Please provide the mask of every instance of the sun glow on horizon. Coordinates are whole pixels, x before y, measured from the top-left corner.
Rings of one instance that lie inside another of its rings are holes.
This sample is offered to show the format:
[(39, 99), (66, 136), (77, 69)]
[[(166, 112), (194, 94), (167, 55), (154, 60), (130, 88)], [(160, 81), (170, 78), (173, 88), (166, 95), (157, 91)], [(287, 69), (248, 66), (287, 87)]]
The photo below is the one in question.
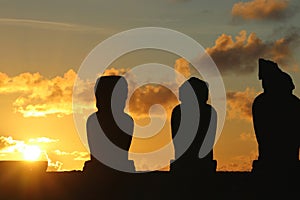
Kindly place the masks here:
[(39, 159), (41, 155), (42, 152), (39, 146), (35, 145), (29, 145), (27, 146), (26, 146), (23, 152), (23, 158), (28, 161), (35, 161)]

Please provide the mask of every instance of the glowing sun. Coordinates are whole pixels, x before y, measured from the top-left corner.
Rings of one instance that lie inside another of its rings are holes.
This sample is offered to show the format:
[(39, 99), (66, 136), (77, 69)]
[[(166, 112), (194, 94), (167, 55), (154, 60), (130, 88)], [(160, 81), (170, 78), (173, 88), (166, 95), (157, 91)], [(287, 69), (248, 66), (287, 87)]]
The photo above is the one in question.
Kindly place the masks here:
[(38, 160), (41, 154), (41, 150), (39, 146), (35, 145), (30, 145), (26, 146), (23, 152), (23, 158), (26, 160), (30, 161), (34, 161)]

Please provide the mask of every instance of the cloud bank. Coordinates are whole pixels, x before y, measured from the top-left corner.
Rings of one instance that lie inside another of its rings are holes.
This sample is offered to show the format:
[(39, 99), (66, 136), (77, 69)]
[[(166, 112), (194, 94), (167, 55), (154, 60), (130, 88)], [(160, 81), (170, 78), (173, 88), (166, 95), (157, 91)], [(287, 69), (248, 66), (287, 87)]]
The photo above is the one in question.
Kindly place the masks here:
[(17, 76), (10, 77), (4, 73), (0, 73), (0, 94), (20, 94), (20, 96), (15, 100), (13, 104), (15, 111), (21, 113), (25, 117), (38, 117), (45, 116), (51, 114), (55, 114), (58, 116), (67, 115), (72, 113), (72, 92), (76, 74), (73, 70), (70, 70), (62, 76), (58, 76), (51, 79), (47, 79), (47, 78), (38, 73), (23, 73)]
[(258, 58), (262, 57), (268, 59), (270, 59), (276, 62), (286, 68), (297, 66), (293, 57), (293, 52), (296, 43), (299, 43), (300, 37), (297, 32), (291, 33), (279, 39), (265, 42), (261, 39), (253, 32), (249, 34), (243, 29), (234, 39), (231, 35), (223, 34), (216, 39), (214, 46), (206, 49), (207, 52), (212, 58), (218, 67), (220, 71), (224, 74), (229, 72), (237, 74), (245, 74), (253, 72), (257, 69), (257, 64)]
[(227, 92), (227, 110), (228, 118), (231, 119), (237, 119), (249, 121), (249, 122), (252, 121), (252, 104), (257, 94), (254, 89), (248, 88), (247, 87), (244, 91)]
[[(61, 117), (72, 114), (74, 111), (72, 107), (72, 100), (74, 91), (80, 105), (76, 105), (76, 111), (80, 112), (83, 109), (94, 109), (95, 100), (94, 97), (94, 82), (89, 82), (81, 80), (78, 80), (78, 85), (73, 92), (74, 83), (78, 75), (71, 69), (62, 76), (58, 76), (49, 79), (38, 73), (24, 73), (11, 77), (4, 73), (0, 73), (0, 94), (4, 95), (17, 94), (18, 96), (14, 101), (12, 105), (16, 113), (20, 113), (25, 117), (44, 117), (50, 115), (56, 115), (57, 117)], [(137, 117), (142, 117), (147, 115), (151, 106), (155, 104), (159, 104), (163, 106), (168, 113), (178, 102), (174, 92), (161, 85), (149, 84), (136, 89), (130, 99), (128, 99), (128, 107), (131, 114)], [(112, 68), (105, 71), (104, 75), (124, 75), (129, 69), (118, 69)], [(189, 73), (189, 65), (185, 60), (180, 60), (180, 64), (176, 65), (179, 70), (184, 70), (185, 74)], [(124, 76), (128, 78), (129, 86), (129, 90), (133, 89), (135, 85), (135, 80), (129, 72)], [(174, 84), (169, 87), (177, 89)]]
[(251, 0), (253, 1), (243, 2), (239, 2), (233, 5), (231, 13), (233, 17), (237, 18), (241, 18), (245, 20), (280, 20), (285, 19), (291, 15), (292, 13), (289, 8), (289, 1), (287, 0)]

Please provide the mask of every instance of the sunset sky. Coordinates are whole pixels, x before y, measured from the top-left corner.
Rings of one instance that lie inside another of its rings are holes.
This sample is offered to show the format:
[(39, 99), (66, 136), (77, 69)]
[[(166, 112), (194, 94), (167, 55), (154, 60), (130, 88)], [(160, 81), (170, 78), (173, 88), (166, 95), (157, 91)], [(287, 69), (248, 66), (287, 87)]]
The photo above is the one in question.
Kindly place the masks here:
[[(104, 40), (119, 32), (138, 27), (164, 27), (184, 33), (194, 39), (203, 46), (214, 61), (222, 75), (227, 95), (227, 113), (223, 131), (214, 148), (214, 157), (218, 163), (217, 170), (242, 171), (251, 171), (252, 160), (257, 158), (258, 152), (251, 117), (251, 105), (256, 95), (262, 91), (257, 71), (259, 57), (276, 61), (282, 69), (290, 74), (296, 87), (293, 93), (300, 97), (300, 39), (299, 14), (300, 4), (299, 0), (250, 0), (246, 1), (232, 0), (126, 0), (122, 1), (86, 0), (42, 1), (0, 0), (0, 80), (1, 108), (0, 117), (1, 121), (0, 134), (0, 160), (48, 160), (48, 171), (81, 170), (85, 161), (89, 159), (89, 154), (77, 132), (73, 117), (72, 103), (73, 85), (82, 62), (93, 48)], [(183, 59), (170, 53), (156, 50), (145, 50), (131, 53), (121, 57), (111, 64), (107, 74), (122, 74), (140, 64), (147, 63), (161, 63), (177, 69), (187, 77), (195, 75), (195, 70)], [(129, 102), (129, 110), (136, 122), (143, 126), (149, 122), (147, 114), (152, 104), (162, 104), (168, 112), (177, 102), (175, 96), (164, 87), (150, 85), (137, 90)], [(170, 128), (167, 122), (162, 133), (148, 140), (133, 140), (132, 150), (138, 152), (153, 150), (170, 140)], [(137, 158), (136, 167), (141, 170), (147, 170), (160, 166), (160, 161)], [(156, 158), (162, 160), (172, 158), (172, 153)], [(86, 95), (89, 103), (93, 103), (93, 93)], [(36, 155), (28, 156), (31, 152)]]

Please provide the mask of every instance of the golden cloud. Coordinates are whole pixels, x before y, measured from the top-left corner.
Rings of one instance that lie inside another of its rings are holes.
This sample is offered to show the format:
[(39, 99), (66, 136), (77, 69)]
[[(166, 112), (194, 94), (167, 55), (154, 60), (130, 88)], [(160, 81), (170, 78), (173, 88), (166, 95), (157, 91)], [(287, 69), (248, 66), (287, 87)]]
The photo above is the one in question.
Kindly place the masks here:
[(170, 169), (169, 164), (166, 163), (166, 161), (162, 161), (154, 160), (143, 158), (142, 159), (138, 159), (134, 160), (134, 163), (136, 171), (156, 171), (154, 170), (161, 171), (169, 171)]
[(48, 159), (48, 166), (47, 171), (63, 171), (62, 169), (63, 163), (59, 161), (53, 161), (50, 159)]
[(252, 162), (258, 158), (258, 151), (256, 150), (254, 150), (250, 152), (249, 155), (241, 155), (235, 156), (225, 161), (223, 161), (221, 165), (219, 161), (218, 162), (217, 171), (251, 171), (252, 169)]
[(243, 2), (239, 2), (233, 5), (232, 12), (231, 12), (234, 17), (239, 17), (246, 20), (251, 20), (255, 19), (257, 20), (266, 19), (277, 20), (286, 18), (289, 14), (291, 14), (288, 9), (289, 1), (287, 0), (251, 0), (253, 1)]
[[(149, 117), (148, 113), (150, 108), (154, 105), (157, 104), (161, 105), (165, 110), (168, 116), (170, 116), (172, 109), (179, 103), (175, 94), (168, 88), (164, 86), (160, 85), (157, 85), (150, 84), (143, 86), (136, 89), (129, 100), (128, 111), (132, 114), (134, 118), (145, 118)], [(155, 115), (155, 111), (154, 109), (154, 113)]]
[[(0, 94), (19, 94), (19, 96), (13, 103), (16, 112), (20, 113), (25, 117), (39, 117), (53, 114), (59, 117), (66, 115), (72, 114), (72, 103), (73, 91), (77, 97), (81, 103), (76, 109), (89, 109), (94, 106), (95, 102), (94, 93), (94, 84), (96, 83), (78, 80), (78, 85), (75, 92), (73, 89), (74, 83), (77, 75), (73, 70), (69, 70), (62, 76), (58, 76), (51, 79), (48, 79), (38, 73), (24, 73), (17, 76), (11, 77), (4, 73), (0, 73)], [(135, 90), (129, 102), (130, 111), (136, 116), (148, 115), (149, 108), (154, 104), (161, 104), (168, 112), (177, 103), (176, 96), (168, 88), (158, 85), (147, 85)], [(105, 71), (104, 75), (124, 75), (129, 69), (118, 69), (112, 68)], [(134, 78), (130, 77), (130, 73), (127, 73), (125, 77), (129, 79), (129, 89), (132, 89), (134, 85)], [(181, 60), (181, 65), (177, 65), (180, 71), (183, 67), (183, 60)], [(189, 69), (184, 68), (185, 72)], [(175, 86), (172, 87), (176, 90)]]
[(252, 104), (257, 94), (254, 89), (248, 88), (247, 87), (245, 91), (243, 91), (227, 92), (227, 106), (228, 118), (231, 119), (239, 119), (248, 121), (252, 121)]
[(113, 68), (106, 69), (103, 74), (103, 76), (118, 75), (124, 75), (127, 71), (128, 73), (129, 69), (121, 68), (117, 68), (111, 67)]
[(243, 73), (248, 73), (252, 72), (257, 69), (257, 62), (258, 58), (262, 57), (267, 58), (273, 60), (284, 67), (288, 67), (287, 65), (295, 66), (295, 62), (293, 58), (292, 51), (295, 43), (299, 41), (299, 34), (295, 33), (291, 34), (277, 40), (266, 42), (257, 37), (256, 33), (250, 33), (248, 36), (246, 31), (242, 30), (239, 34), (234, 41), (231, 35), (222, 34), (215, 42), (214, 46), (206, 49), (207, 53), (211, 56), (214, 61), (219, 68), (221, 72), (225, 73), (230, 71), (238, 74)]
[(247, 132), (249, 133), (244, 132), (240, 134), (240, 138), (242, 141), (246, 141), (257, 142), (255, 134), (252, 132)]
[(90, 159), (90, 154), (87, 152), (82, 152), (78, 151), (68, 152), (63, 151), (56, 149), (58, 150), (54, 150), (54, 152), (56, 155), (63, 156), (69, 156), (73, 157), (74, 160), (81, 160), (85, 161)]
[(3, 73), (0, 73), (0, 94), (9, 94), (16, 93), (20, 94), (13, 104), (15, 111), (21, 113), (24, 117), (39, 116), (45, 116), (51, 114), (56, 114), (60, 116), (64, 114), (72, 114), (72, 92), (76, 74), (73, 70), (70, 70), (62, 76), (58, 76), (51, 79), (47, 79), (38, 73), (23, 73), (19, 75), (14, 77), (10, 77)]
[(48, 166), (47, 171), (67, 171), (75, 167), (74, 166), (74, 165), (79, 166), (77, 167), (82, 166), (85, 161), (90, 160), (90, 155), (88, 152), (74, 151), (68, 152), (70, 151), (64, 151), (57, 149), (55, 150), (49, 151), (47, 152), (48, 160)]
[(40, 137), (36, 138), (31, 138), (28, 140), (30, 144), (31, 143), (52, 143), (59, 142), (59, 139), (55, 139), (44, 137)]
[(0, 136), (0, 151), (6, 150), (9, 147), (11, 147), (21, 143), (23, 144), (25, 143), (17, 140), (14, 140), (11, 136), (5, 137), (7, 136)]
[(186, 79), (188, 79), (191, 75), (190, 67), (190, 63), (186, 60), (184, 58), (180, 58), (175, 61), (174, 69), (182, 76), (176, 76), (176, 80), (178, 84), (182, 84), (185, 80)]

